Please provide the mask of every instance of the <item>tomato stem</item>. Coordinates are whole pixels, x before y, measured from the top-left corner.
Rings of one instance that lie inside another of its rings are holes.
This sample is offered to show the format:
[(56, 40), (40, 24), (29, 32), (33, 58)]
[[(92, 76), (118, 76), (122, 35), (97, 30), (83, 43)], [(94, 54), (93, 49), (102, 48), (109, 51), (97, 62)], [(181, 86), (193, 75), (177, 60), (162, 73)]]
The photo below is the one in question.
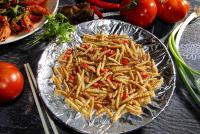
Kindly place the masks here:
[(138, 5), (139, 1), (140, 0), (132, 0), (131, 5), (131, 7), (136, 7)]
[(129, 5), (128, 3), (122, 10), (126, 11), (129, 10), (130, 10), (135, 7), (138, 6), (139, 0), (132, 0)]

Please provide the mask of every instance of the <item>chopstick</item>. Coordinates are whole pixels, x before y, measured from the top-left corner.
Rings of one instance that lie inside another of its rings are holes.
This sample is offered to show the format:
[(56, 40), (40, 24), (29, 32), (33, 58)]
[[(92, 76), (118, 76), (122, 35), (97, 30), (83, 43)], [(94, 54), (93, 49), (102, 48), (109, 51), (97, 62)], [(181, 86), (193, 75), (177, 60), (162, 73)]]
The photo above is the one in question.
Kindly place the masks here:
[(49, 130), (48, 129), (47, 124), (44, 118), (44, 116), (41, 109), (37, 96), (32, 82), (31, 77), (29, 73), (27, 65), (26, 64), (24, 65), (27, 76), (29, 81), (30, 85), (33, 95), (35, 101), (39, 114), (41, 120), (45, 133), (46, 134), (50, 134)]
[[(33, 94), (34, 99), (36, 104), (36, 106), (38, 110), (41, 121), (45, 132), (45, 134), (50, 134), (49, 129), (48, 131), (48, 127), (43, 114), (38, 98), (36, 94), (37, 84), (36, 80), (34, 76), (31, 68), (29, 63), (25, 63), (27, 64), (24, 64), (25, 70), (30, 84), (31, 90)], [(55, 134), (59, 134), (57, 129), (54, 123), (50, 117), (49, 116), (47, 112), (45, 111), (46, 114), (49, 121), (51, 127), (54, 133)]]

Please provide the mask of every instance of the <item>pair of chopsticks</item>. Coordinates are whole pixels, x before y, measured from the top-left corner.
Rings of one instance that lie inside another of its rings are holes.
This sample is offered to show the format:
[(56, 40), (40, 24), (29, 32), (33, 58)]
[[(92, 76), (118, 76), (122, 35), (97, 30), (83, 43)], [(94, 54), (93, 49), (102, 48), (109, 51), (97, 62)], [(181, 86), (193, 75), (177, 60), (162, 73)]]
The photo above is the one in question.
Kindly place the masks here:
[[(28, 79), (28, 80), (30, 84), (31, 89), (36, 105), (36, 106), (38, 110), (39, 114), (44, 130), (45, 134), (50, 134), (47, 124), (46, 119), (45, 121), (44, 115), (42, 111), (41, 105), (39, 101), (36, 93), (37, 85), (36, 80), (34, 76), (31, 68), (29, 63), (25, 63), (27, 64), (24, 64), (25, 69)], [(47, 112), (45, 110), (45, 112), (47, 116), (47, 120), (48, 118), (51, 127), (54, 133), (55, 134), (59, 134), (57, 129), (54, 123), (50, 117), (49, 116)]]

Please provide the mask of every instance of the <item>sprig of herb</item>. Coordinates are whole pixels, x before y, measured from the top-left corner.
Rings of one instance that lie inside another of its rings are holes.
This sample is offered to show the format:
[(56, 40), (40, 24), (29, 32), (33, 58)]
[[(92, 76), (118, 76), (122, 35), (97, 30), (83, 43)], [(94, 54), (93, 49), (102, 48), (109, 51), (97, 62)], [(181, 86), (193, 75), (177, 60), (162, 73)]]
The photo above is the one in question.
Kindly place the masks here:
[(5, 14), (13, 17), (13, 18), (22, 14), (25, 12), (25, 7), (24, 7), (20, 5), (15, 5), (17, 6), (10, 7), (10, 8), (6, 10)]
[(75, 26), (70, 24), (70, 23), (67, 18), (68, 17), (66, 17), (62, 14), (60, 13), (56, 13), (58, 14), (52, 15), (46, 16), (46, 17), (48, 21), (44, 26), (43, 28), (44, 30), (43, 34), (39, 35), (34, 41), (35, 42), (31, 42), (34, 44), (38, 42), (39, 40), (44, 39), (42, 40), (53, 37), (57, 37), (57, 42), (60, 43), (68, 42), (72, 40), (71, 35), (74, 31), (75, 33)]

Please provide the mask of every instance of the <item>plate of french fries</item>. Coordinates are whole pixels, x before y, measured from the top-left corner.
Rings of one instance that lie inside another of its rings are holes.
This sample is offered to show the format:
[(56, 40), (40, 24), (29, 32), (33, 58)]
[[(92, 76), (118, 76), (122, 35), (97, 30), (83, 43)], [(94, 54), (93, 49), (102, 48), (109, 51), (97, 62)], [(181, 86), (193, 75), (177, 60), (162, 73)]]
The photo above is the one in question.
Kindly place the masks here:
[(58, 120), (79, 132), (96, 134), (103, 133), (113, 134), (120, 133), (129, 132), (141, 127), (150, 122), (161, 113), (167, 105), (173, 93), (175, 86), (175, 71), (173, 62), (167, 48), (154, 35), (143, 29), (121, 21), (115, 20), (95, 20), (77, 25), (77, 30), (72, 36), (74, 40), (69, 43), (57, 44), (53, 42), (45, 49), (38, 64), (38, 85), (40, 95), (47, 107)]

